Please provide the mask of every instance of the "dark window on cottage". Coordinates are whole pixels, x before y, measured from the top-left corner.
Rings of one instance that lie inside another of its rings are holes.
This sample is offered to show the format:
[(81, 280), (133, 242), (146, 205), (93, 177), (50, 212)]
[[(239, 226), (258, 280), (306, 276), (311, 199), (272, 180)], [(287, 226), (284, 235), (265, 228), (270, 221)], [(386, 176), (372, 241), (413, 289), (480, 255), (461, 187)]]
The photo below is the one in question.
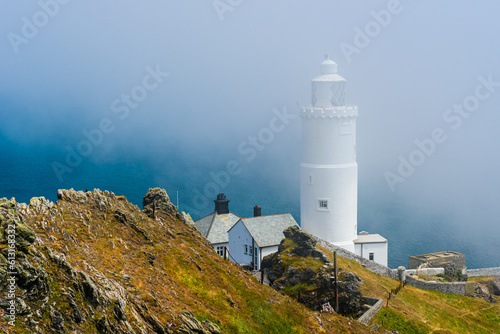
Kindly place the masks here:
[(369, 259), (370, 261), (374, 261), (374, 253), (369, 253)]
[(223, 256), (224, 256), (224, 246), (217, 246), (217, 249), (216, 250), (218, 255)]

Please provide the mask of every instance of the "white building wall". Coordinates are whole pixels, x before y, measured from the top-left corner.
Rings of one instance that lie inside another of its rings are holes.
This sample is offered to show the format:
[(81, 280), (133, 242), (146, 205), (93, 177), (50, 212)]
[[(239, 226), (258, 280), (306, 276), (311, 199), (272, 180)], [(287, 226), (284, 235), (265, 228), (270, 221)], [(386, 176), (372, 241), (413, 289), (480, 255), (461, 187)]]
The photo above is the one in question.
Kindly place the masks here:
[(388, 243), (380, 242), (378, 243), (359, 243), (355, 244), (355, 254), (363, 257), (364, 258), (369, 259), (370, 252), (374, 254), (374, 258), (373, 261), (382, 265), (387, 266), (388, 258)]
[[(266, 256), (270, 254), (274, 253), (278, 251), (278, 245), (273, 246), (265, 247), (264, 247), (260, 250), (262, 250), (262, 259)], [(259, 270), (260, 268), (260, 262), (259, 264)]]
[[(213, 247), (216, 252), (217, 252), (219, 246), (220, 247), (228, 247), (229, 245), (229, 243), (219, 243), (215, 244), (212, 244)], [(224, 254), (220, 255), (223, 256), (223, 255)]]
[[(230, 229), (228, 233), (229, 243), (229, 251), (231, 255), (230, 260), (239, 264), (243, 263), (250, 264), (252, 261), (252, 257), (249, 252), (245, 253), (245, 249), (244, 245), (252, 246), (252, 241), (253, 239), (241, 220), (240, 220)], [(255, 243), (255, 248), (258, 248), (256, 244)]]
[[(345, 106), (345, 79), (336, 74), (337, 68), (334, 62), (327, 60), (321, 64), (321, 75), (312, 81), (312, 105), (303, 109), (301, 114), (302, 120), (302, 155), (300, 192), (301, 190), (301, 228), (307, 232), (348, 250), (354, 252), (354, 245), (353, 241), (357, 236), (357, 175), (358, 167), (356, 161), (356, 128), (357, 106)], [(327, 208), (321, 207), (320, 201), (327, 201)]]

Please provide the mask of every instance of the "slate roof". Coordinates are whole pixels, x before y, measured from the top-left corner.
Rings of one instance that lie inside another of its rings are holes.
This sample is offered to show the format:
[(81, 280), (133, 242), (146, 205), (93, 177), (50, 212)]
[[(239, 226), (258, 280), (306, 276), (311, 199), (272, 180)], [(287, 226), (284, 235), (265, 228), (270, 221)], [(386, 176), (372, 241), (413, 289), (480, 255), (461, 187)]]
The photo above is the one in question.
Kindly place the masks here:
[(194, 222), (196, 227), (200, 232), (209, 242), (213, 244), (224, 243), (228, 243), (228, 236), (227, 232), (233, 225), (237, 223), (240, 217), (232, 213), (224, 214), (218, 214), (214, 212)]
[(262, 216), (241, 219), (243, 223), (259, 247), (264, 247), (278, 245), (284, 237), (283, 230), (294, 225), (298, 225), (297, 223), (290, 213), (281, 214)]
[(386, 239), (379, 234), (363, 234), (363, 232), (361, 232), (354, 241), (355, 244), (375, 243), (387, 243), (387, 239)]

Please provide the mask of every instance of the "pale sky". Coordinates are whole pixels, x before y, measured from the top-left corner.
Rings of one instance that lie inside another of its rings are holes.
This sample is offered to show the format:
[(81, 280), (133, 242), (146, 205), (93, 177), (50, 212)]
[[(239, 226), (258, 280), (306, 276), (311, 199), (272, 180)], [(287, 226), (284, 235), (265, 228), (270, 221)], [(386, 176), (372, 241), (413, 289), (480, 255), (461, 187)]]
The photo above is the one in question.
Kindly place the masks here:
[[(168, 143), (188, 152), (198, 152), (215, 147), (236, 152), (237, 145), (268, 125), (274, 109), (297, 113), (297, 104), (310, 104), (310, 80), (319, 74), (319, 65), (327, 53), (338, 64), (339, 74), (348, 80), (348, 102), (359, 107), (357, 142), (361, 196), (404, 198), (423, 210), (442, 210), (456, 214), (463, 223), (477, 221), (486, 226), (495, 226), (499, 213), (500, 166), (499, 133), (500, 80), (499, 1), (443, 1), (250, 1), (244, 0), (196, 1), (66, 1), (0, 1), (0, 134), (16, 143), (57, 142), (63, 145), (75, 145), (83, 138), (82, 131), (98, 127), (103, 119), (112, 119), (117, 128), (95, 153), (97, 157), (121, 148), (133, 151), (134, 147), (153, 147), (155, 143)], [(300, 122), (298, 118), (289, 124), (260, 158), (288, 170), (288, 164), (299, 164)], [(418, 147), (415, 142), (430, 138), (435, 129), (445, 138), (421, 162), (417, 152), (412, 156), (420, 164), (391, 188), (386, 180), (386, 172), (397, 174), (401, 156), (407, 160)], [(465, 103), (473, 111), (458, 113), (452, 106)], [(129, 101), (128, 108), (123, 96), (135, 93), (139, 101)], [(156, 82), (150, 72), (159, 75)]]

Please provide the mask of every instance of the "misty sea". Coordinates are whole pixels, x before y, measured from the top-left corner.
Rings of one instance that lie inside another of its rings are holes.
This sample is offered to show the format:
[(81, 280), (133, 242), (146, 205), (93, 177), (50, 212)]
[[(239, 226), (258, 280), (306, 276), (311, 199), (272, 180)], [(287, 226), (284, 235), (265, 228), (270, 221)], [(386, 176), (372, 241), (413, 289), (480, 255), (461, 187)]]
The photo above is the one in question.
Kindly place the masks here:
[[(212, 152), (186, 152), (182, 150), (141, 148), (135, 151), (127, 148), (113, 150), (113, 153), (98, 154), (83, 160), (77, 167), (62, 175), (62, 180), (58, 179), (52, 165), (55, 161), (64, 163), (67, 152), (61, 143), (40, 143), (13, 141), (0, 137), (0, 197), (15, 197), (18, 202), (29, 202), (31, 197), (42, 196), (56, 202), (57, 190), (71, 188), (81, 190), (98, 188), (126, 196), (131, 202), (142, 208), (142, 197), (150, 187), (164, 187), (175, 205), (178, 201), (181, 210), (190, 213), (195, 220), (212, 212), (214, 196), (210, 198), (204, 195), (206, 186), (226, 166), (226, 162), (239, 157), (231, 157), (230, 153)], [(430, 210), (415, 203), (398, 197), (380, 196), (377, 190), (360, 184), (358, 206), (358, 231), (366, 230), (371, 233), (378, 233), (389, 240), (389, 267), (394, 268), (401, 265), (407, 266), (408, 256), (444, 250), (452, 250), (465, 253), (467, 267), (472, 268), (500, 266), (499, 254), (498, 231), (476, 231), (472, 228), (456, 229), (453, 213)], [(207, 189), (214, 193), (218, 190), (225, 193), (230, 201), (230, 210), (240, 216), (247, 217), (252, 215), (254, 205), (261, 205), (264, 214), (270, 214), (290, 212), (300, 224), (299, 204), (298, 165), (292, 156), (292, 164), (296, 164), (286, 178), (280, 170), (268, 165), (265, 158), (248, 165), (241, 161), (241, 173), (224, 182), (228, 183), (218, 189)]]

